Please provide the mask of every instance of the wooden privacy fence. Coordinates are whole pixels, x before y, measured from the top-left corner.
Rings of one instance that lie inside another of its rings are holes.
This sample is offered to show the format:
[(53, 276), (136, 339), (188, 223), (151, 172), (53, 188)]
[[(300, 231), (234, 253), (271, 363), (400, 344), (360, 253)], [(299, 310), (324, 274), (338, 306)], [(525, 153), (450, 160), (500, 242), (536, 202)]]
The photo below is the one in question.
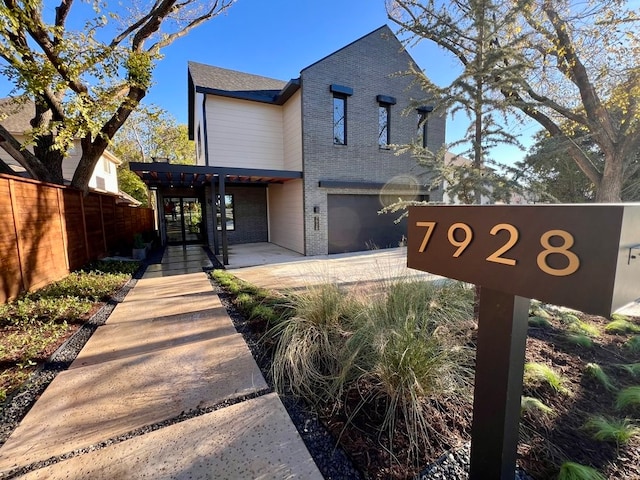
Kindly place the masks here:
[(135, 234), (151, 231), (154, 227), (153, 210), (146, 208), (135, 208), (117, 205), (115, 196), (91, 192), (86, 196), (76, 189), (0, 174), (0, 303), (16, 296), (21, 292), (36, 289), (61, 278), (90, 261), (130, 247)]

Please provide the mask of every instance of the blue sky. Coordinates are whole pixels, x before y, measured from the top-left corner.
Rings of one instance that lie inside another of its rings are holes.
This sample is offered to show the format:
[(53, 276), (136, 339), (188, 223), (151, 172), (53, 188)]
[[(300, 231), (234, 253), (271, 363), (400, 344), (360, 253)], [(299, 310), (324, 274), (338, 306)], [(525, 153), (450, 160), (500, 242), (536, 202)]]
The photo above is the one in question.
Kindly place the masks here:
[[(284, 80), (298, 77), (300, 70), (340, 48), (387, 23), (396, 32), (396, 27), (388, 21), (383, 0), (238, 0), (226, 13), (208, 22), (163, 50), (164, 58), (158, 63), (154, 73), (154, 84), (145, 99), (145, 103), (153, 103), (168, 111), (181, 123), (187, 123), (187, 62), (191, 60), (203, 63)], [(423, 42), (416, 47), (409, 49), (409, 53), (436, 83), (443, 84), (452, 78), (456, 68), (455, 62), (430, 43)], [(464, 118), (457, 118), (453, 121), (449, 118), (447, 125), (447, 143), (461, 137), (469, 121)], [(523, 154), (518, 149), (502, 147), (493, 154), (496, 159), (510, 162), (522, 158)], [(539, 129), (535, 125), (524, 128), (513, 124), (512, 130), (529, 136)], [(11, 91), (10, 85), (0, 79), (0, 95), (5, 96)]]

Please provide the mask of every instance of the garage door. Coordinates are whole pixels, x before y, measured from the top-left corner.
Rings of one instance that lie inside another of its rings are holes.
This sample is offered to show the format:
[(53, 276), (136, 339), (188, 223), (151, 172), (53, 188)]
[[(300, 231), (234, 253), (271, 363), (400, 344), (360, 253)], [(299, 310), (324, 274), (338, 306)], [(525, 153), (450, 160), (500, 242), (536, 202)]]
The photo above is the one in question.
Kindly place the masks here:
[(369, 250), (379, 248), (397, 247), (402, 239), (406, 234), (406, 219), (398, 224), (393, 224), (399, 214), (388, 214), (378, 215), (381, 205), (378, 195), (342, 195), (334, 194), (328, 196), (328, 232), (329, 242), (328, 249), (329, 253), (338, 253)]

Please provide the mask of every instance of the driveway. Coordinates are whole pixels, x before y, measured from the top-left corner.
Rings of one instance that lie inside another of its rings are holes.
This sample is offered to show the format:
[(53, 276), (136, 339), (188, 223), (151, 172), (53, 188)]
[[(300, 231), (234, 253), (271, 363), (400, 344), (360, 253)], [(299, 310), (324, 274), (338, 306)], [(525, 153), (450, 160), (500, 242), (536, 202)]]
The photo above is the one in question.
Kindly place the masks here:
[(315, 284), (326, 283), (335, 283), (343, 285), (352, 285), (404, 278), (419, 278), (427, 280), (434, 280), (440, 277), (406, 267), (406, 260), (407, 250), (405, 246), (399, 248), (340, 254), (292, 258), (282, 262), (243, 268), (230, 268), (228, 271), (235, 276), (257, 286), (269, 289), (282, 290), (299, 288)]

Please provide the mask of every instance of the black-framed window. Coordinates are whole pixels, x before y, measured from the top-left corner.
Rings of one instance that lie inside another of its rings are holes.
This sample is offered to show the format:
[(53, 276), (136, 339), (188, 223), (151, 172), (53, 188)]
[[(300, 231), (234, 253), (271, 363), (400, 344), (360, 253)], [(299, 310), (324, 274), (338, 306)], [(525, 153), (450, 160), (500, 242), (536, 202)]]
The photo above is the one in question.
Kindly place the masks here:
[(378, 109), (378, 143), (379, 147), (384, 149), (389, 148), (390, 140), (390, 105), (385, 103), (380, 103)]
[(391, 142), (391, 106), (396, 104), (396, 98), (388, 95), (377, 95), (376, 99), (378, 103), (378, 144), (381, 149), (388, 149)]
[(418, 114), (417, 121), (417, 131), (419, 143), (423, 148), (427, 148), (428, 144), (428, 117), (429, 113), (433, 111), (433, 106), (424, 106), (417, 109)]
[(417, 129), (418, 143), (421, 147), (426, 148), (427, 146), (427, 116), (425, 112), (421, 112), (419, 111), (417, 115)]
[[(225, 202), (226, 224), (226, 230), (231, 231), (235, 230), (235, 216), (234, 201), (233, 194), (225, 194)], [(216, 201), (217, 221), (217, 230), (222, 230), (221, 221), (221, 212), (220, 195), (217, 195)]]
[(347, 131), (346, 127), (347, 113), (347, 96), (338, 93), (334, 93), (333, 98), (333, 143), (337, 145), (347, 145)]

